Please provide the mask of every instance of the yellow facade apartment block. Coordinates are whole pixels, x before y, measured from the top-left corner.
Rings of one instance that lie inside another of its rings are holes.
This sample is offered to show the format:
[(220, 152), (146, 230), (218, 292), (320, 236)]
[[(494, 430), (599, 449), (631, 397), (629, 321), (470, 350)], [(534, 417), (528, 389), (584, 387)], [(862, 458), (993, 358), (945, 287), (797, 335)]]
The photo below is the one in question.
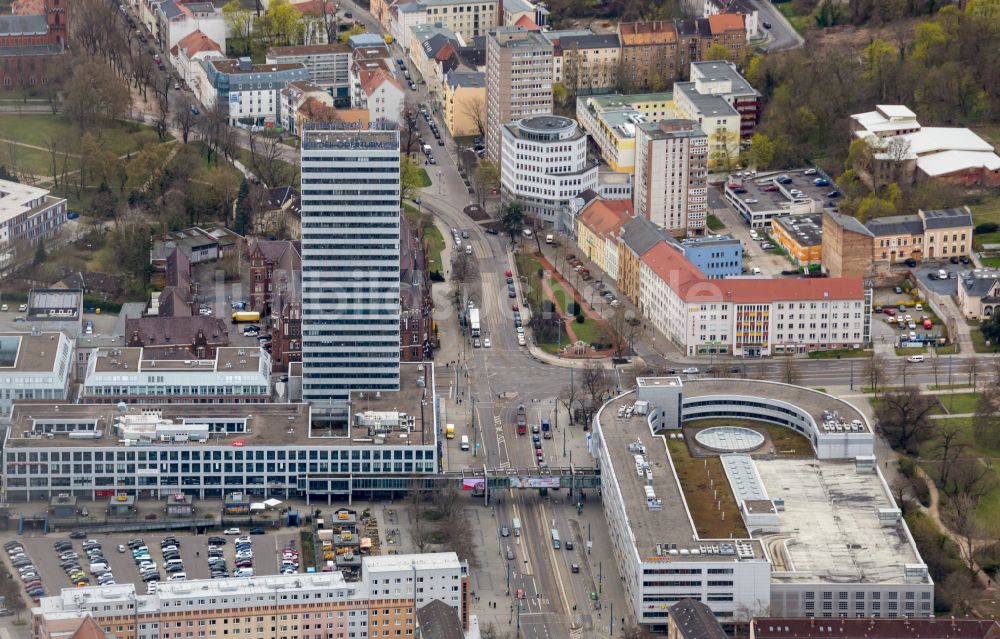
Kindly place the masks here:
[(486, 99), (485, 74), (481, 72), (452, 70), (447, 73), (443, 86), (443, 100), (445, 124), (453, 137), (474, 136), (483, 136), (485, 131)]

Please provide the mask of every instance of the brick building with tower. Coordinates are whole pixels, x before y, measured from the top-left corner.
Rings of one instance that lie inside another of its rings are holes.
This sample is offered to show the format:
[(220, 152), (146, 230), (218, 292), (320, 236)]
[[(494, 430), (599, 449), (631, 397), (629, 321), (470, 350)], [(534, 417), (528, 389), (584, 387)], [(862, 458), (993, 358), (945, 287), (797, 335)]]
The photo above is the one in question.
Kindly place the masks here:
[(37, 3), (14, 3), (12, 15), (0, 16), (0, 81), (5, 88), (40, 85), (48, 83), (50, 70), (67, 51), (68, 33), (68, 21), (66, 9), (66, 0), (48, 0), (39, 7)]

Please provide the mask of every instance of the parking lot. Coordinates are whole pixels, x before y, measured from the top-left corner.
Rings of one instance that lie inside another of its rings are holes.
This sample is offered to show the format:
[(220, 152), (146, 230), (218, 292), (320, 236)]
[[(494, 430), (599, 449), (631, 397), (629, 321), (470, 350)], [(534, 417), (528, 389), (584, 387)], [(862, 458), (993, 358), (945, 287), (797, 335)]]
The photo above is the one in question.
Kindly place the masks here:
[(724, 197), (752, 228), (766, 228), (770, 226), (770, 219), (777, 216), (820, 212), (825, 208), (836, 208), (839, 191), (828, 176), (813, 168), (761, 174), (734, 174), (730, 176), (724, 190)]
[[(920, 283), (939, 295), (950, 296), (957, 294), (957, 286), (959, 279), (974, 269), (971, 265), (955, 264), (945, 261), (934, 263), (922, 263), (913, 271), (919, 279)], [(930, 279), (930, 275), (937, 273), (940, 269), (948, 272), (948, 279)]]
[[(180, 542), (178, 550), (187, 579), (208, 579), (211, 575), (207, 560), (209, 536), (223, 536), (218, 532), (207, 535), (159, 532), (134, 536), (125, 534), (96, 534), (88, 536), (100, 543), (110, 571), (118, 584), (134, 583), (140, 593), (147, 590), (127, 544), (133, 537), (141, 538), (149, 550), (150, 560), (156, 564), (162, 581), (168, 579), (160, 543), (164, 537), (173, 536)], [(48, 594), (58, 593), (61, 588), (73, 586), (60, 565), (60, 557), (54, 550), (53, 544), (68, 537), (64, 535), (47, 535), (49, 536), (19, 539), (36, 567)], [(289, 542), (297, 542), (297, 530), (290, 530), (251, 536), (254, 575), (271, 575), (280, 573), (281, 552)], [(73, 549), (79, 556), (77, 561), (93, 585), (97, 583), (89, 569), (89, 562), (83, 548), (84, 540), (71, 540)], [(226, 542), (222, 549), (227, 569), (231, 575), (235, 565), (234, 536), (225, 536)], [(118, 551), (120, 545), (125, 547), (123, 552)]]
[(744, 265), (748, 270), (755, 266), (761, 269), (763, 276), (780, 277), (782, 272), (791, 268), (789, 261), (782, 254), (766, 251), (760, 248), (760, 243), (751, 239), (750, 228), (745, 222), (731, 207), (727, 205), (718, 188), (713, 186), (708, 189), (712, 195), (710, 199), (712, 212), (727, 228), (716, 232), (723, 235), (729, 235), (741, 241), (743, 245)]
[[(872, 334), (874, 339), (884, 342), (894, 341), (901, 336), (907, 336), (912, 332), (921, 337), (944, 334), (944, 328), (928, 306), (913, 296), (901, 291), (897, 292), (894, 288), (876, 289), (873, 300), (873, 311)], [(924, 317), (930, 319), (932, 324), (930, 329), (926, 329), (923, 324)], [(889, 315), (883, 310), (874, 310), (879, 308), (890, 309), (893, 314)], [(905, 311), (898, 308), (901, 304), (905, 306)], [(899, 319), (902, 315), (904, 322), (900, 324)], [(905, 320), (908, 314), (911, 320)], [(913, 327), (909, 326), (912, 319)]]

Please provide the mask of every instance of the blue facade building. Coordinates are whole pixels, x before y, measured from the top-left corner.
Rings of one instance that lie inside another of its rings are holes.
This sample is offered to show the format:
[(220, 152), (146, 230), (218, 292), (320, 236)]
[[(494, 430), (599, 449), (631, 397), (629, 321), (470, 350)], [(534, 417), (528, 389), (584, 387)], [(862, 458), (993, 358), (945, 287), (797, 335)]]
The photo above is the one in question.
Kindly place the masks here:
[(743, 246), (739, 240), (728, 236), (689, 237), (679, 241), (679, 247), (687, 259), (699, 269), (707, 278), (716, 279), (740, 275), (742, 271)]

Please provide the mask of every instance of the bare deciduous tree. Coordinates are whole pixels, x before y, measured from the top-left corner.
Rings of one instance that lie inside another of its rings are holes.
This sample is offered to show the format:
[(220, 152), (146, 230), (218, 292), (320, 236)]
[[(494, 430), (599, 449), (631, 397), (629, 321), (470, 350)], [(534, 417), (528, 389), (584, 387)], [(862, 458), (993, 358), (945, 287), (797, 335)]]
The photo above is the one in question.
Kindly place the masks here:
[(934, 355), (930, 359), (930, 365), (931, 369), (934, 379), (934, 385), (939, 387), (939, 375), (941, 367), (941, 361), (936, 349), (935, 350)]
[(419, 105), (414, 98), (407, 96), (404, 102), (402, 123), (400, 121), (400, 147), (401, 153), (409, 155), (419, 151), (418, 146), (419, 131), (418, 126), (418, 115)]
[(187, 145), (191, 133), (195, 130), (198, 120), (193, 110), (194, 104), (192, 100), (186, 95), (182, 95), (177, 104), (177, 111), (174, 115), (173, 120), (174, 125), (180, 129), (183, 143)]
[(589, 399), (594, 410), (601, 406), (611, 393), (611, 387), (606, 370), (599, 364), (595, 362), (588, 362), (581, 372), (581, 384)]
[(939, 482), (943, 490), (947, 491), (952, 470), (957, 461), (962, 458), (967, 448), (967, 444), (961, 440), (961, 429), (955, 425), (950, 423), (946, 423), (938, 429), (938, 435), (935, 450), (937, 455)]
[(876, 353), (867, 361), (864, 373), (876, 397), (878, 397), (880, 387), (885, 376), (886, 368), (884, 358), (880, 355)]
[(470, 119), (477, 132), (478, 137), (482, 138), (485, 134), (486, 128), (486, 118), (485, 105), (475, 100), (466, 100), (461, 103), (461, 111), (466, 117)]
[(931, 436), (933, 428), (930, 417), (937, 404), (936, 398), (920, 394), (917, 388), (902, 388), (902, 389), (884, 394), (880, 399), (875, 411), (875, 419), (892, 446), (911, 454), (918, 452), (919, 445)]
[(640, 337), (643, 331), (643, 322), (632, 310), (620, 307), (615, 310), (610, 323), (612, 331), (613, 357), (620, 358), (631, 355), (632, 344)]
[(980, 371), (980, 362), (978, 357), (972, 356), (966, 361), (965, 368), (968, 378), (968, 384), (972, 386), (974, 391), (976, 389), (978, 382), (978, 375)]
[(798, 363), (790, 356), (785, 358), (782, 362), (781, 377), (781, 381), (787, 384), (797, 384), (800, 378)]
[(955, 465), (951, 474), (951, 483), (948, 487), (948, 495), (952, 498), (963, 496), (971, 498), (977, 503), (996, 486), (997, 481), (992, 468), (992, 463), (975, 458), (965, 458)]
[(977, 541), (987, 536), (985, 530), (976, 517), (975, 512), (979, 505), (980, 499), (966, 494), (961, 494), (950, 499), (944, 512), (944, 519), (949, 528), (961, 539), (961, 553), (971, 575), (976, 573), (977, 567), (975, 561), (975, 546)]
[(648, 629), (640, 625), (633, 624), (622, 626), (621, 633), (622, 639), (652, 639), (652, 635)]
[(481, 634), (482, 639), (513, 639), (513, 634), (509, 631), (502, 631), (492, 622), (491, 622), (482, 629)]
[(575, 424), (574, 411), (577, 403), (579, 392), (579, 388), (573, 375), (570, 384), (559, 394), (559, 401), (566, 409), (569, 415), (569, 425)]
[[(407, 500), (409, 509), (412, 520), (410, 531), (413, 542), (419, 552), (424, 553), (430, 541), (429, 533), (427, 523), (424, 519), (425, 507), (425, 497), (420, 490), (415, 487), (408, 493)], [(421, 481), (417, 479), (413, 483)]]
[(290, 184), (294, 176), (291, 165), (282, 159), (283, 146), (279, 141), (277, 136), (265, 134), (254, 129), (247, 129), (248, 147), (250, 154), (250, 169), (265, 184), (270, 187), (276, 187)]

